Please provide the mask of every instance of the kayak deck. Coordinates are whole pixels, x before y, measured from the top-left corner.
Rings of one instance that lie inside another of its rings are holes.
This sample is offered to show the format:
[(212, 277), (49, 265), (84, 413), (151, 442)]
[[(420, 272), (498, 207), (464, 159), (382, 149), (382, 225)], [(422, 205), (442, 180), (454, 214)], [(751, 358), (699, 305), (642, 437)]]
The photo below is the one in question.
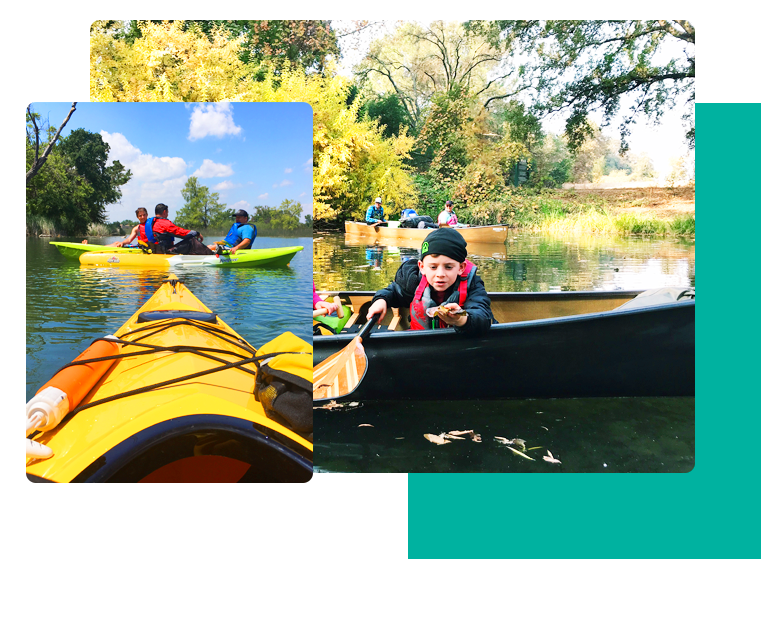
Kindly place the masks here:
[(120, 356), (80, 405), (84, 407), (52, 431), (38, 434), (34, 439), (54, 450), (53, 458), (27, 461), (27, 473), (56, 482), (105, 481), (220, 482), (224, 480), (280, 482), (304, 482), (311, 477), (312, 442), (268, 416), (254, 394), (256, 373), (255, 350), (173, 276), (117, 331)]

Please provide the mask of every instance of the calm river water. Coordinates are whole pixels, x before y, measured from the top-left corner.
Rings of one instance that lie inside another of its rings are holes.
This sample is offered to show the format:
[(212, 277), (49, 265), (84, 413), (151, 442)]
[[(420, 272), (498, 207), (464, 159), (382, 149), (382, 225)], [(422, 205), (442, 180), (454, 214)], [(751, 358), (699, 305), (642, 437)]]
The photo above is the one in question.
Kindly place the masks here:
[[(170, 271), (121, 268), (99, 268), (83, 266), (64, 257), (44, 238), (27, 238), (26, 261), (27, 282), (26, 291), (26, 394), (27, 400), (62, 366), (80, 354), (95, 338), (115, 332), (157, 289)], [(257, 348), (285, 331), (290, 331), (311, 342), (312, 334), (309, 312), (311, 302), (312, 240), (308, 238), (258, 238), (254, 243), (255, 248), (284, 247), (301, 245), (305, 248), (296, 254), (288, 268), (278, 269), (247, 268), (231, 269), (206, 267), (177, 270), (176, 274), (206, 306), (220, 315), (223, 320)], [(89, 238), (90, 243), (107, 244), (120, 238)], [(210, 237), (205, 244), (218, 238)]]
[[(688, 472), (694, 467), (695, 398), (608, 398), (604, 399), (528, 400), (476, 402), (396, 402), (366, 403), (333, 410), (315, 409), (315, 464), (318, 472)], [(695, 286), (695, 241), (648, 238), (601, 237), (586, 235), (535, 235), (511, 233), (506, 245), (468, 248), (488, 291), (618, 290)], [(339, 233), (318, 233), (315, 238), (313, 273), (318, 290), (378, 290), (389, 283), (403, 260), (418, 256), (415, 248), (368, 245)], [(423, 435), (471, 429), (482, 436), (481, 444), (467, 439), (440, 446), (427, 441)], [(514, 454), (494, 437), (523, 439), (532, 461)], [(543, 461), (548, 449), (560, 464)]]

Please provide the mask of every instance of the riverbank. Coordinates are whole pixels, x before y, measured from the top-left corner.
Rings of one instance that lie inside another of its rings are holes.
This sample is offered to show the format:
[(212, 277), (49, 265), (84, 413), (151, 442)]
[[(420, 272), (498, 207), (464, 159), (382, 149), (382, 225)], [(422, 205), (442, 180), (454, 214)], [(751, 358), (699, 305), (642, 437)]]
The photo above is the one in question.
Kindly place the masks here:
[(495, 201), (485, 201), (457, 211), (461, 221), (474, 224), (505, 223), (518, 230), (530, 232), (584, 232), (627, 235), (636, 234), (674, 236), (695, 238), (695, 186), (675, 188), (652, 187), (613, 189), (573, 189), (517, 190)]

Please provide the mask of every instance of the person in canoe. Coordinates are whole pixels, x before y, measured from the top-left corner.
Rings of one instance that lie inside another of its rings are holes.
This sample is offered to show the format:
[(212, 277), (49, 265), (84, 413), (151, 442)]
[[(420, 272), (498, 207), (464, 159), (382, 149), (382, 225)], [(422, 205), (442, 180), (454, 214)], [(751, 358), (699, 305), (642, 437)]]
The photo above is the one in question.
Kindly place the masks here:
[[(210, 255), (215, 254), (202, 243), (202, 236), (197, 231), (180, 228), (168, 219), (169, 211), (167, 205), (160, 203), (155, 206), (155, 217), (147, 219), (144, 225), (145, 234), (148, 245), (154, 254)], [(175, 245), (174, 237), (178, 237), (182, 240)]]
[(437, 228), (438, 226), (430, 216), (423, 215), (421, 216), (413, 209), (406, 209), (402, 211), (400, 219), (400, 227), (405, 228)]
[(374, 203), (374, 204), (368, 207), (365, 218), (365, 223), (376, 226), (387, 226), (387, 222), (384, 220), (384, 216), (381, 197), (376, 197)]
[(469, 226), (458, 222), (457, 216), (453, 210), (453, 202), (449, 200), (445, 203), (445, 207), (438, 217), (437, 222), (439, 226), (447, 226), (455, 228), (464, 228)]
[(386, 288), (377, 292), (367, 313), (367, 320), (378, 314), (378, 324), (382, 321), (389, 307), (405, 307), (410, 309), (411, 330), (418, 330), (454, 327), (458, 332), (484, 334), (495, 321), (491, 312), (490, 301), (482, 279), (476, 274), (476, 267), (467, 259), (466, 241), (455, 229), (439, 229), (431, 232), (422, 243), (420, 260), (410, 259), (404, 262), (397, 271), (394, 281)]
[(139, 221), (138, 225), (134, 226), (128, 237), (121, 241), (115, 242), (109, 245), (116, 247), (124, 247), (129, 245), (137, 238), (139, 242), (147, 242), (144, 227), (146, 221), (148, 217), (148, 211), (143, 207), (141, 207), (136, 210), (136, 215)]
[(240, 209), (232, 213), (235, 221), (224, 239), (208, 246), (211, 250), (215, 251), (220, 247), (229, 251), (234, 251), (242, 249), (250, 249), (257, 235), (257, 229), (255, 225), (248, 223), (249, 215), (245, 210)]

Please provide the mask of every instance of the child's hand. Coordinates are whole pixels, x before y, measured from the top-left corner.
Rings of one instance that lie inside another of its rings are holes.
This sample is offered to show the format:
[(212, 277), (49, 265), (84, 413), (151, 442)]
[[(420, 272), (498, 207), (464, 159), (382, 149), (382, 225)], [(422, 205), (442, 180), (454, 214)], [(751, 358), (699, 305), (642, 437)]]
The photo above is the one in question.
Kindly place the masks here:
[(463, 326), (468, 320), (468, 314), (465, 313), (457, 315), (454, 313), (463, 309), (458, 303), (453, 303), (444, 304), (445, 308), (452, 314), (446, 315), (438, 312), (438, 317), (450, 326)]
[(369, 309), (366, 316), (367, 319), (371, 319), (374, 315), (379, 314), (378, 323), (379, 325), (381, 323), (387, 311), (387, 302), (383, 298), (374, 302)]
[(321, 303), (317, 303), (316, 308), (313, 309), (313, 317), (324, 316), (329, 316), (329, 310), (325, 306), (321, 306), (326, 303), (319, 302)]

